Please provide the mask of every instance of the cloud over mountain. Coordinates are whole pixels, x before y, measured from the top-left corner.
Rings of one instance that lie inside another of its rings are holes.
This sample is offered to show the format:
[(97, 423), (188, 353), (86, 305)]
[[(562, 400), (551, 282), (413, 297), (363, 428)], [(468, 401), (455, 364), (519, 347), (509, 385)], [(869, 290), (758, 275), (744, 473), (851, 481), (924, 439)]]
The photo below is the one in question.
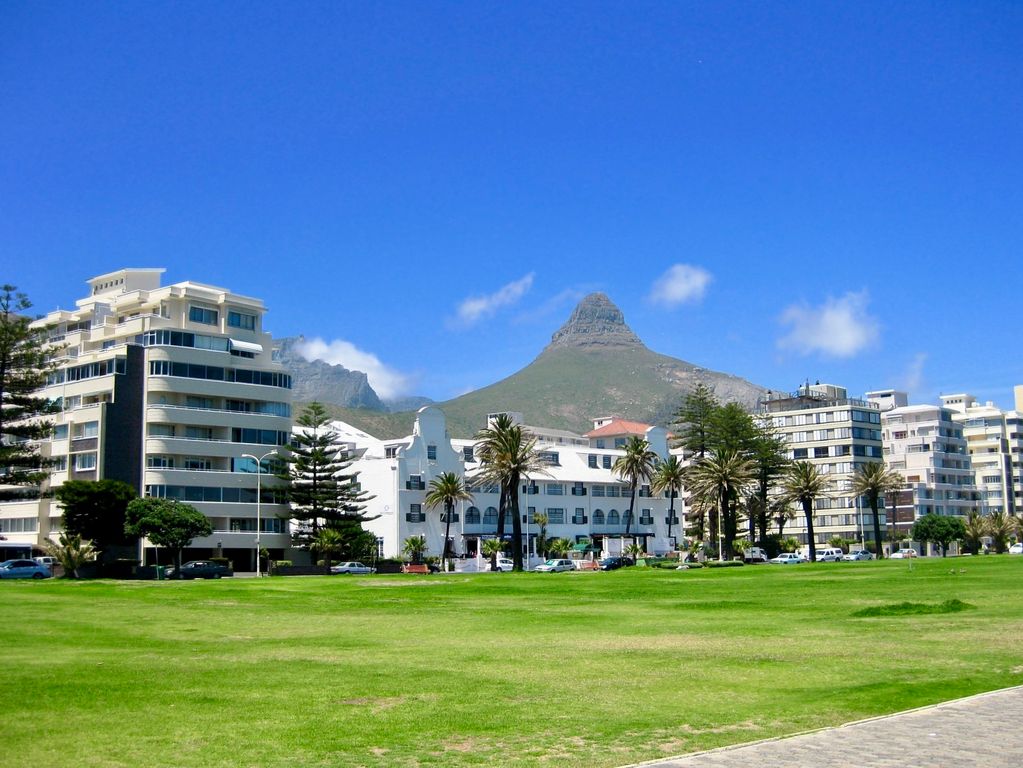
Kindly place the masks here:
[(821, 305), (814, 307), (805, 304), (791, 305), (782, 312), (780, 323), (789, 327), (789, 332), (777, 341), (779, 348), (792, 350), (802, 355), (820, 353), (827, 356), (843, 358), (852, 357), (876, 341), (880, 328), (878, 321), (866, 311), (869, 300), (867, 290), (850, 292), (838, 299), (830, 297)]

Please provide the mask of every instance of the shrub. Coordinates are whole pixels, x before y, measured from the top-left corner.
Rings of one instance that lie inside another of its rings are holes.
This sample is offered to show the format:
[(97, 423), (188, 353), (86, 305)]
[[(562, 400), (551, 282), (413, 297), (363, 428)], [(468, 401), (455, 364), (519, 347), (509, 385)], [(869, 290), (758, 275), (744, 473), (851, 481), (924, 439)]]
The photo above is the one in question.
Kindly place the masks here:
[(704, 563), (704, 567), (713, 568), (738, 567), (744, 566), (744, 562), (742, 560), (722, 561), (710, 560)]

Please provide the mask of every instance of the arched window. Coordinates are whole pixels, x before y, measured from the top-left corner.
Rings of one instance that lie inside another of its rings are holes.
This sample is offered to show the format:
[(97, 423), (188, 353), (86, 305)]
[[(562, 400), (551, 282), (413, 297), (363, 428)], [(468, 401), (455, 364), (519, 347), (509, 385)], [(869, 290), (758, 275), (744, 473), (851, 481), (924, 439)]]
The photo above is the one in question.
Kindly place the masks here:
[(593, 525), (604, 525), (605, 521), (605, 517), (604, 512), (600, 509), (598, 509), (593, 512), (592, 519)]
[(466, 524), (480, 524), (481, 517), (479, 509), (474, 506), (467, 508), (465, 520)]
[(497, 509), (493, 507), (489, 507), (484, 511), (483, 524), (496, 526), (498, 514)]
[(607, 517), (607, 525), (612, 526), (616, 526), (620, 524), (619, 513), (613, 509), (608, 512)]
[(622, 523), (627, 525), (631, 525), (634, 521), (633, 512), (630, 510), (626, 510), (622, 515)]

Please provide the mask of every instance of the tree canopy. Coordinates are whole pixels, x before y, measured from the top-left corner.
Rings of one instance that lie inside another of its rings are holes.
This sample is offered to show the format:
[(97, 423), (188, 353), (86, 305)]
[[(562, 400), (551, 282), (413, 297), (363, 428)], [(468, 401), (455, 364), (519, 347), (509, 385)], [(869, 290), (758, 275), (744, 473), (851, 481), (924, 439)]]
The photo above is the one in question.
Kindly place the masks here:
[(190, 545), (194, 538), (212, 535), (213, 527), (209, 520), (193, 506), (173, 500), (147, 497), (134, 499), (127, 505), (125, 531), (129, 536), (146, 537), (154, 545), (171, 549), (175, 552), (175, 561), (180, 568), (181, 550)]
[(951, 542), (964, 540), (967, 534), (966, 527), (962, 519), (956, 516), (937, 515), (932, 512), (917, 519), (913, 525), (911, 534), (914, 540), (932, 542), (941, 545), (943, 558), (947, 553), (947, 548)]
[(54, 495), (63, 509), (62, 526), (67, 533), (91, 540), (98, 549), (103, 550), (111, 546), (126, 544), (129, 540), (125, 530), (127, 505), (138, 496), (133, 486), (120, 481), (106, 479), (97, 481), (69, 480), (54, 489)]

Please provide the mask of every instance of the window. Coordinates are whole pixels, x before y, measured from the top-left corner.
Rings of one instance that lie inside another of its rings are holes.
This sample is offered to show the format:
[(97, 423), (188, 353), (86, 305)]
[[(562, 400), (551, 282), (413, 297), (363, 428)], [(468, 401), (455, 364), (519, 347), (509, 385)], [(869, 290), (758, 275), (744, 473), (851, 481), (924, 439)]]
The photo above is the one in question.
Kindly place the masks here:
[(213, 427), (189, 426), (185, 426), (185, 439), (202, 440), (213, 440)]
[(572, 486), (571, 492), (573, 496), (586, 496), (586, 490), (582, 482), (577, 482)]
[(478, 525), (481, 521), (481, 516), (480, 511), (476, 506), (471, 506), (466, 511), (465, 520), (466, 524), (471, 525), (475, 524)]
[(385, 449), (385, 458), (391, 459), (396, 458), (398, 450), (396, 446), (386, 446)]
[(194, 396), (186, 396), (186, 407), (200, 409), (213, 409), (213, 402), (211, 398)]
[(72, 433), (73, 439), (79, 439), (94, 438), (98, 436), (98, 422), (96, 421), (74, 424)]
[(232, 442), (239, 443), (245, 443), (265, 445), (286, 445), (290, 440), (290, 434), (284, 431), (270, 430), (262, 430), (246, 428), (232, 428)]
[(437, 457), (437, 445), (427, 445), (427, 456), (428, 460), (432, 461), (436, 461)]
[(623, 437), (618, 437), (614, 439), (614, 445), (615, 449), (620, 449), (624, 448), (627, 442), (627, 438)]
[(483, 517), (483, 524), (485, 525), (496, 526), (498, 514), (497, 509), (493, 507), (488, 507), (485, 511)]
[[(460, 516), (458, 512), (452, 512), (450, 522), (456, 523), (459, 522)], [(440, 522), (444, 523), (448, 522), (448, 516), (446, 512), (441, 512), (440, 517)]]
[(593, 525), (604, 525), (605, 519), (604, 512), (600, 509), (598, 509), (593, 512)]
[(185, 457), (183, 464), (185, 469), (195, 471), (208, 471), (212, 470), (212, 461), (210, 458), (202, 457)]
[(463, 446), (463, 458), (464, 462), (468, 463), (472, 463), (475, 461), (474, 454), (474, 450), (473, 446)]
[(217, 310), (207, 308), (199, 306), (191, 306), (189, 312), (189, 320), (192, 322), (213, 325), (219, 324), (219, 314)]
[(652, 509), (641, 509), (641, 513), (639, 521), (640, 525), (653, 525)]
[(148, 429), (149, 437), (175, 437), (175, 426), (167, 424), (150, 424)]
[(598, 465), (597, 462), (598, 457), (591, 453), (588, 457), (588, 468), (597, 468)]
[(50, 467), (51, 472), (63, 472), (67, 470), (67, 456), (60, 456), (52, 458), (52, 463)]
[(406, 515), (406, 522), (420, 523), (425, 522), (425, 516), (422, 510), (422, 505), (418, 503), (410, 503), (409, 511)]
[(421, 475), (410, 475), (409, 479), (406, 483), (406, 490), (425, 490), (426, 486)]
[(538, 458), (540, 462), (549, 466), (560, 466), (559, 453), (555, 451), (547, 451), (538, 453)]
[(54, 440), (67, 440), (69, 433), (69, 429), (67, 424), (62, 424), (54, 427), (52, 438)]
[(585, 515), (585, 508), (576, 508), (575, 509), (571, 522), (576, 525), (584, 524), (587, 523), (587, 519)]
[(171, 457), (155, 455), (147, 457), (147, 467), (157, 469), (174, 469), (174, 459)]
[(560, 483), (546, 483), (546, 491), (548, 495), (564, 495), (564, 485)]
[(603, 485), (593, 485), (592, 488), (592, 496), (597, 497), (605, 497), (605, 490)]
[(84, 471), (95, 470), (97, 463), (97, 457), (95, 453), (87, 453), (83, 454), (76, 454), (74, 460), (74, 467), (75, 471)]
[(245, 330), (254, 330), (256, 323), (256, 316), (251, 314), (230, 310), (228, 313), (228, 325), (232, 327), (239, 328)]
[(547, 508), (546, 512), (548, 516), (548, 523), (552, 525), (557, 524), (564, 524), (565, 520), (565, 510), (562, 508)]
[(612, 509), (607, 513), (606, 522), (608, 526), (618, 526), (620, 523), (620, 518), (619, 514), (616, 510)]
[(814, 447), (814, 458), (821, 458), (828, 457), (829, 453), (829, 449), (825, 446), (826, 447)]
[(612, 465), (612, 458), (609, 454), (602, 457), (602, 465), (604, 469), (611, 469)]

